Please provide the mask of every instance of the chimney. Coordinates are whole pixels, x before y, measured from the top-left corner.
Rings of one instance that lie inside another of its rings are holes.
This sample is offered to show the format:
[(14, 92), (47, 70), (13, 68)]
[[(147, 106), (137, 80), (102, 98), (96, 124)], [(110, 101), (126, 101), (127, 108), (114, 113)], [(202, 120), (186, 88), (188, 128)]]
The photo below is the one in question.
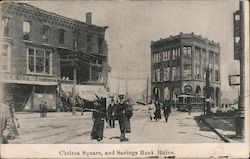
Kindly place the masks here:
[(87, 12), (86, 15), (86, 23), (91, 24), (92, 17), (92, 13), (91, 12)]

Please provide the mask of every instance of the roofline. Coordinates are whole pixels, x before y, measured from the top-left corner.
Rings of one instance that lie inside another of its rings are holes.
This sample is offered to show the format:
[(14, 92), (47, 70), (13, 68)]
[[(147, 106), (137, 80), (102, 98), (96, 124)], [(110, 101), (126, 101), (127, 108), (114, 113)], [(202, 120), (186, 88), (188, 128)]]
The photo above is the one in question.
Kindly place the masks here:
[(184, 33), (184, 35), (181, 31), (180, 34), (173, 36), (171, 35), (167, 38), (163, 38), (165, 39), (160, 38), (160, 40), (155, 41), (151, 41), (151, 46), (162, 42), (169, 41), (177, 39), (188, 38), (196, 38), (203, 41), (207, 41), (209, 43), (219, 47), (220, 45), (221, 44), (214, 42), (212, 39), (211, 41), (206, 38), (201, 37), (201, 35), (198, 36), (193, 33), (194, 32), (190, 33)]
[[(107, 26), (99, 26), (91, 24), (89, 24), (85, 22), (78, 20), (67, 17), (57, 14), (53, 12), (50, 12), (45, 10), (29, 4), (20, 2), (4, 2), (3, 1), (2, 6), (3, 4), (10, 5), (20, 8), (32, 11), (33, 12), (35, 12), (35, 9), (37, 9), (37, 11), (43, 13), (43, 14), (47, 14), (48, 16), (52, 16), (58, 18), (64, 19), (65, 20), (70, 21), (74, 23), (79, 23), (83, 25), (90, 26), (92, 26), (98, 28), (104, 29), (104, 31), (109, 27)], [(32, 7), (33, 9), (29, 8)]]

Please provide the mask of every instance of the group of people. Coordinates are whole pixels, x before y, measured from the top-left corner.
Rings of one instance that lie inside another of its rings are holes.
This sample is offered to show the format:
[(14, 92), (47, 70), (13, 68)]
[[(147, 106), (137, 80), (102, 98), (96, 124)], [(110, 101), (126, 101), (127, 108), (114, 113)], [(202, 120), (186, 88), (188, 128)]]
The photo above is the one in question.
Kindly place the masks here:
[(100, 141), (103, 139), (103, 135), (105, 119), (108, 122), (110, 127), (113, 128), (115, 127), (115, 120), (119, 120), (120, 134), (120, 140), (121, 142), (126, 141), (129, 139), (125, 137), (125, 134), (131, 132), (130, 120), (133, 114), (132, 109), (132, 105), (129, 104), (129, 100), (126, 100), (122, 98), (120, 98), (120, 103), (115, 104), (114, 99), (111, 99), (111, 104), (108, 105), (108, 109), (106, 111), (106, 107), (105, 105), (102, 101), (98, 101), (98, 100), (94, 102), (94, 108), (92, 109), (93, 113), (92, 117), (94, 122), (91, 134), (91, 139), (97, 139), (95, 140)]
[(39, 103), (40, 115), (41, 118), (46, 118), (47, 117), (47, 113), (48, 109), (47, 102), (42, 100), (40, 104)]
[(165, 102), (161, 104), (157, 99), (155, 102), (150, 102), (148, 111), (149, 113), (149, 115), (151, 122), (154, 118), (157, 122), (158, 121), (161, 119), (161, 110), (163, 110), (164, 117), (166, 122), (168, 122), (168, 118), (171, 112), (171, 103), (167, 100), (165, 100)]

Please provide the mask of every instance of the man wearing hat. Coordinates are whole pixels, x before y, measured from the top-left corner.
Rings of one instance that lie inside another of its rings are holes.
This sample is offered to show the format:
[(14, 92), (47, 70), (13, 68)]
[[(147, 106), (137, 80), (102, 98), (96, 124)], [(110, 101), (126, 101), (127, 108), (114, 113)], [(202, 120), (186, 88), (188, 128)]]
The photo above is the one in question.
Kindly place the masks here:
[(94, 122), (91, 134), (91, 139), (94, 140), (92, 139), (97, 139), (97, 141), (101, 141), (103, 139), (104, 123), (106, 116), (106, 107), (103, 103), (102, 98), (101, 100), (95, 101), (94, 102), (94, 109), (91, 110), (93, 111), (92, 118)]
[(14, 125), (12, 121), (8, 106), (1, 102), (0, 101), (1, 106), (0, 104), (0, 144), (7, 144), (9, 139), (14, 139), (15, 135), (14, 132)]
[(108, 122), (110, 127), (113, 128), (114, 128), (115, 124), (115, 105), (114, 100), (112, 97), (111, 102), (108, 107), (107, 114)]
[(129, 106), (124, 99), (123, 96), (120, 96), (120, 102), (117, 106), (116, 111), (116, 118), (118, 119), (120, 127), (121, 137), (120, 135), (120, 140), (121, 142), (126, 141), (128, 141), (128, 138), (125, 137), (125, 133), (130, 133), (131, 131), (130, 123), (130, 119), (132, 116), (129, 117), (128, 115), (128, 111), (130, 107)]

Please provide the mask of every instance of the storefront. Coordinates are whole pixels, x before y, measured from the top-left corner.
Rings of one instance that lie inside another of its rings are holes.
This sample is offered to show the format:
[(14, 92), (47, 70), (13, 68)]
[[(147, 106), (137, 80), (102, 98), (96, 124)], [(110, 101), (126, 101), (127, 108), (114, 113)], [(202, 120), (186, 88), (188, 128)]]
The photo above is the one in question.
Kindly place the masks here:
[(5, 73), (2, 75), (2, 79), (4, 88), (4, 98), (5, 102), (9, 103), (13, 103), (16, 111), (39, 111), (39, 105), (41, 101), (46, 101), (46, 102), (48, 106), (48, 110), (51, 111), (56, 110), (56, 104), (57, 98), (56, 94), (57, 84), (57, 78), (53, 77), (41, 76), (31, 76), (33, 75), (22, 76)]

